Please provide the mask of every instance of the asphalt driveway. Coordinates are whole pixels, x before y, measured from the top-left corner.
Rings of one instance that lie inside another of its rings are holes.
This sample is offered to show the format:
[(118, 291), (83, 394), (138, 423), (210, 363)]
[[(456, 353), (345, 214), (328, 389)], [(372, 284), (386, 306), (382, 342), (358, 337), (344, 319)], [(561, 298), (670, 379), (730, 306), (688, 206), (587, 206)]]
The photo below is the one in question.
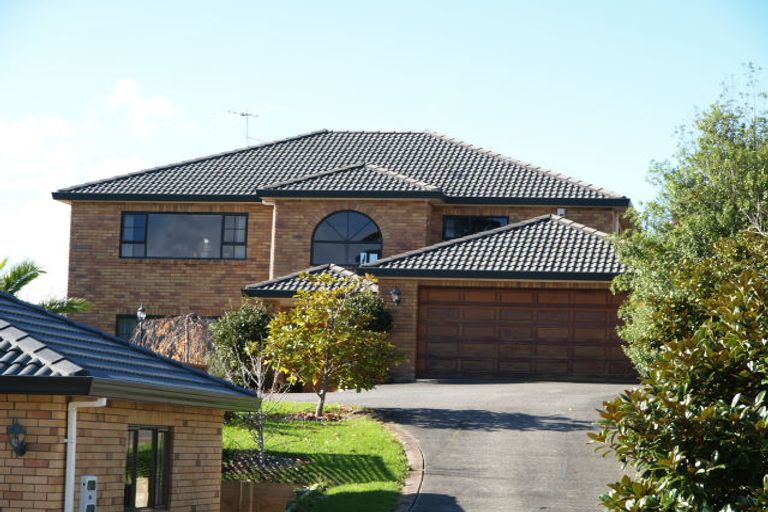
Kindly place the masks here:
[[(596, 455), (586, 436), (597, 417), (595, 410), (601, 403), (625, 389), (629, 385), (543, 382), (527, 383), (452, 383), (418, 382), (417, 383), (384, 385), (366, 393), (344, 392), (329, 394), (329, 401), (362, 405), (377, 409), (407, 429), (418, 440), (425, 457), (426, 471), (420, 496), (414, 508), (415, 512), (501, 511), (508, 512), (522, 511), (584, 512), (600, 510), (597, 496), (607, 490), (606, 484), (615, 481), (621, 474), (618, 462)], [(312, 399), (315, 395), (298, 395), (295, 399)]]

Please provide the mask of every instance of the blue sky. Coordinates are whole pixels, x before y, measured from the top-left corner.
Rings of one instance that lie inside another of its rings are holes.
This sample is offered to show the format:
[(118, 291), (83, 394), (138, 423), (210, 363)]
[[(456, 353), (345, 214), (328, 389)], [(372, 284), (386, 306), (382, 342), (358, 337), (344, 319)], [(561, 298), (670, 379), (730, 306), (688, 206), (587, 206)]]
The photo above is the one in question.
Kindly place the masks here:
[(59, 187), (244, 146), (243, 120), (227, 110), (249, 111), (260, 114), (251, 124), (251, 136), (262, 142), (318, 129), (430, 129), (630, 195), (637, 205), (655, 195), (645, 179), (650, 160), (670, 158), (675, 148), (674, 129), (717, 98), (723, 82), (740, 73), (745, 61), (768, 67), (768, 3), (759, 1), (685, 2), (548, 1), (226, 2), (39, 2), (6, 0), (0, 3), (0, 214), (1, 253), (15, 260), (32, 256), (50, 271), (27, 295), (32, 298), (65, 292), (69, 207), (50, 200), (50, 192)]

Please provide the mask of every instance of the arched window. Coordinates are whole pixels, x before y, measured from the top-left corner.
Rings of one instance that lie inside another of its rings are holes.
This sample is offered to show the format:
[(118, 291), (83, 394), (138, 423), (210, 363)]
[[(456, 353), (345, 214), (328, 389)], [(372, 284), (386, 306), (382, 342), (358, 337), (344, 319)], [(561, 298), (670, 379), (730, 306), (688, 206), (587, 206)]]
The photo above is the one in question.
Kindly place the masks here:
[(312, 265), (331, 263), (347, 266), (357, 266), (363, 263), (375, 261), (381, 256), (382, 244), (382, 237), (379, 228), (371, 218), (361, 213), (354, 211), (342, 211), (331, 214), (318, 224), (313, 235), (312, 248)]

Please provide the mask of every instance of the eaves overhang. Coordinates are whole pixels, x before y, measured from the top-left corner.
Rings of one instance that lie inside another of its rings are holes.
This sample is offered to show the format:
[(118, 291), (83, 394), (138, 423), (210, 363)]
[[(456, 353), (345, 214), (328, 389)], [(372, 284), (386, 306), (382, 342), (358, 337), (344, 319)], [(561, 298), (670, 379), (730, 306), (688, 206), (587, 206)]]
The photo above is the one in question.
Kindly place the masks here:
[(52, 198), (56, 200), (65, 201), (125, 201), (148, 202), (250, 202), (261, 202), (261, 198), (256, 194), (234, 195), (206, 194), (127, 194), (93, 193), (78, 193), (62, 191), (52, 192)]
[(96, 378), (88, 376), (62, 377), (4, 376), (0, 379), (0, 393), (94, 396), (142, 402), (162, 403), (237, 411), (258, 411), (259, 400), (256, 394), (248, 394), (244, 392), (239, 396), (220, 393), (205, 392), (187, 388), (153, 386), (137, 383)]
[(462, 270), (401, 269), (397, 268), (360, 267), (359, 273), (369, 273), (379, 277), (393, 277), (443, 279), (527, 280), (534, 281), (593, 281), (610, 282), (620, 273), (559, 272), (536, 272), (502, 271)]

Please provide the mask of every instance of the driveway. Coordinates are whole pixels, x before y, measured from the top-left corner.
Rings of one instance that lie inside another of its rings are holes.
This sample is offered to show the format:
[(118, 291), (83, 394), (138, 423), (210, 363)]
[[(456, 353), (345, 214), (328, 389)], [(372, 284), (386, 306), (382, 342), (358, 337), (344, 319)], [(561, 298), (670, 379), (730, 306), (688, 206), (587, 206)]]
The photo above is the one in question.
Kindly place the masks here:
[[(607, 490), (607, 483), (615, 481), (621, 474), (618, 462), (596, 455), (586, 436), (597, 419), (596, 407), (629, 386), (622, 384), (557, 383), (553, 382), (518, 383), (430, 382), (383, 385), (370, 392), (358, 393), (348, 391), (329, 394), (329, 401), (367, 406), (379, 410), (413, 434), (419, 442), (425, 458), (426, 470), (422, 490), (413, 512), (503, 511), (508, 512), (549, 511), (558, 512), (586, 512), (600, 510), (598, 496)], [(315, 395), (298, 395), (296, 399), (312, 399)]]

